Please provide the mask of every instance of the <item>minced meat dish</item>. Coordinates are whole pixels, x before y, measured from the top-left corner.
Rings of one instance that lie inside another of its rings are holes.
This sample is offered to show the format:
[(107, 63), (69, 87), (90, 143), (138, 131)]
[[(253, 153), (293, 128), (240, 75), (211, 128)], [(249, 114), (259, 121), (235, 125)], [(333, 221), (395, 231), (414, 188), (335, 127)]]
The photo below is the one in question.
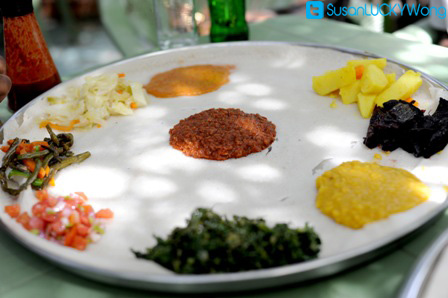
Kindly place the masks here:
[(174, 148), (181, 151), (186, 155), (196, 158), (201, 158), (215, 160), (225, 160), (231, 158), (238, 158), (246, 156), (252, 153), (259, 152), (269, 147), (273, 142), (276, 136), (276, 126), (266, 118), (257, 114), (248, 114), (238, 109), (230, 108), (228, 109), (220, 108), (218, 109), (210, 109), (191, 116), (181, 121), (170, 130), (170, 145)]

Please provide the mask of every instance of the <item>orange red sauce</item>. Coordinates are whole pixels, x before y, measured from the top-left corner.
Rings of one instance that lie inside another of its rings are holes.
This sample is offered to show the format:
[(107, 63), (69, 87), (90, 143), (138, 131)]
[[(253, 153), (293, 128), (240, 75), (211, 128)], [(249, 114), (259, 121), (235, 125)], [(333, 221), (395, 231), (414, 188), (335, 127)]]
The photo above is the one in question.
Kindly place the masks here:
[(231, 71), (236, 67), (233, 65), (214, 65), (206, 64), (204, 65), (196, 65), (176, 68), (162, 73), (156, 74), (147, 85), (144, 86), (147, 92), (152, 95), (159, 98), (166, 98), (182, 96), (195, 96), (200, 95), (214, 91), (218, 89), (225, 84), (229, 82), (229, 78)]

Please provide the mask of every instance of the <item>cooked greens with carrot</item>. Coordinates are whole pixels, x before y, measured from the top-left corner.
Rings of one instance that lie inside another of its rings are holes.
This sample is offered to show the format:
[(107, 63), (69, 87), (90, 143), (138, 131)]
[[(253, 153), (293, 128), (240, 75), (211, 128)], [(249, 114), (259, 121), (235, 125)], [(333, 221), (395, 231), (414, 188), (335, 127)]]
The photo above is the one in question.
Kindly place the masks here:
[(30, 142), (29, 140), (17, 138), (8, 141), (8, 145), (0, 147), (5, 153), (0, 171), (0, 185), (3, 191), (15, 196), (19, 194), (30, 185), (36, 190), (43, 189), (49, 185), (54, 184), (54, 176), (60, 170), (72, 164), (81, 162), (90, 157), (90, 153), (86, 152), (76, 155), (70, 150), (74, 142), (73, 134), (67, 133), (55, 134), (52, 130), (51, 126), (47, 123), (46, 127), (50, 137), (40, 141)]

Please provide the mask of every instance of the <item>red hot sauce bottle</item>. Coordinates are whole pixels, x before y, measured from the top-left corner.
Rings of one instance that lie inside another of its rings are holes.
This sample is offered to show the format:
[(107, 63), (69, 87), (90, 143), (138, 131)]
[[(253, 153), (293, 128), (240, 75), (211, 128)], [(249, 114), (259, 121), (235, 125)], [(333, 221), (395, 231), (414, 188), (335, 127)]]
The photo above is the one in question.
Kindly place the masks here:
[(7, 74), (12, 81), (12, 87), (8, 97), (8, 105), (11, 110), (16, 111), (36, 97), (61, 82), (58, 72), (50, 54), (39, 26), (33, 12), (32, 0), (10, 0), (6, 1), (2, 1), (1, 10), (3, 17), (4, 42), (5, 46), (5, 58), (7, 66)]

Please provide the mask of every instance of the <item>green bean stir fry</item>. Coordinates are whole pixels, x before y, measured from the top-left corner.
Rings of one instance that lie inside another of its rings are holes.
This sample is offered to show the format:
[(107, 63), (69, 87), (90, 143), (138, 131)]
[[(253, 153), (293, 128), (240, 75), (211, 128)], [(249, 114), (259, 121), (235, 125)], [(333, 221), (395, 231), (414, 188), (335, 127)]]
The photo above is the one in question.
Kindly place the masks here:
[[(65, 133), (55, 134), (48, 124), (46, 127), (50, 137), (40, 141), (30, 143), (30, 140), (16, 138), (9, 141), (9, 146), (3, 146), (2, 150), (6, 152), (0, 168), (0, 185), (2, 190), (14, 196), (18, 195), (30, 185), (33, 189), (38, 190), (46, 188), (57, 172), (70, 165), (81, 162), (90, 157), (90, 152), (86, 152), (76, 155), (70, 150), (74, 142), (73, 134), (69, 133)], [(18, 184), (17, 177), (25, 178), (25, 181), (16, 188), (12, 188), (11, 184)]]

